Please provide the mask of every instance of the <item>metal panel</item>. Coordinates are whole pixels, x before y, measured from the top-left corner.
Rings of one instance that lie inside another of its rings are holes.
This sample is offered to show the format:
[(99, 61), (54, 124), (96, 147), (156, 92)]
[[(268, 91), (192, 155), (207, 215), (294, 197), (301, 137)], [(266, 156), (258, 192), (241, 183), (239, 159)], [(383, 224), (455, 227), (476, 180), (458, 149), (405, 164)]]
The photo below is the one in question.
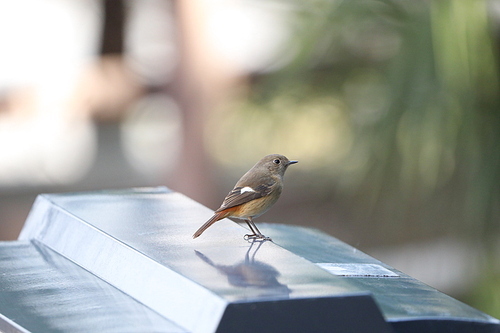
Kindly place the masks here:
[(0, 331), (5, 332), (121, 332), (186, 332), (186, 331), (90, 273), (44, 246), (27, 241), (0, 242)]
[[(265, 224), (260, 228), (266, 235), (270, 235), (277, 244), (306, 259), (317, 264), (321, 267), (328, 268), (328, 265), (343, 267), (342, 265), (357, 266), (357, 273), (344, 275), (346, 280), (357, 288), (371, 292), (386, 319), (393, 327), (396, 332), (500, 332), (500, 321), (445, 294), (373, 258), (351, 246), (340, 241), (317, 230), (301, 227), (272, 224)], [(373, 265), (380, 267), (388, 271), (384, 274), (373, 275)], [(331, 272), (340, 275), (344, 274), (332, 268)], [(351, 272), (356, 269), (351, 268)]]
[[(310, 300), (325, 299), (332, 313), (342, 300), (359, 299), (362, 304), (367, 302), (367, 291), (354, 287), (343, 279), (332, 275), (306, 260), (271, 242), (247, 242), (242, 236), (245, 230), (227, 220), (199, 239), (193, 240), (191, 234), (203, 221), (211, 215), (212, 211), (184, 196), (164, 188), (119, 191), (53, 195), (40, 195), (19, 238), (24, 239), (35, 239), (78, 264), (181, 326), (193, 332), (215, 332), (222, 319), (232, 321), (225, 313), (228, 304), (271, 302), (282, 300), (293, 300), (297, 303), (304, 303), (305, 311), (295, 307), (289, 314), (290, 319), (296, 317), (301, 313), (325, 313), (316, 307), (323, 303)], [(374, 328), (387, 333), (388, 327), (376, 306), (371, 306), (371, 316), (364, 314), (366, 327)], [(324, 318), (325, 329), (330, 329), (331, 320)], [(275, 322), (275, 328), (284, 323)]]
[(20, 237), (26, 240), (33, 239), (69, 259), (188, 331), (197, 332), (232, 331), (286, 331), (293, 328), (299, 331), (305, 331), (317, 322), (321, 323), (319, 330), (332, 331), (348, 331), (354, 328), (359, 331), (382, 332), (411, 332), (415, 331), (440, 332), (451, 330), (457, 332), (499, 332), (500, 321), (443, 294), (336, 239), (313, 229), (272, 224), (260, 224), (265, 234), (273, 238), (273, 242), (246, 242), (242, 236), (246, 232), (241, 226), (224, 219), (193, 241), (192, 234), (213, 212), (188, 198), (165, 188), (147, 188), (126, 190), (42, 195), (38, 197)]

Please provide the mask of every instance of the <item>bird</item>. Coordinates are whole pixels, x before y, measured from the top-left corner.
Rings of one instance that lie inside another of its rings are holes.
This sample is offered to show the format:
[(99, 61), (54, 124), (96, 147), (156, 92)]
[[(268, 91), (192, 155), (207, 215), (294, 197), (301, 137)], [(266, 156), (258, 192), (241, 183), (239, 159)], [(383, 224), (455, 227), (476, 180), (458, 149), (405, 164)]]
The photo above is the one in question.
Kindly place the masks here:
[(228, 194), (219, 208), (215, 211), (213, 216), (200, 227), (193, 235), (193, 239), (197, 238), (208, 228), (216, 222), (224, 218), (233, 218), (245, 220), (252, 233), (244, 235), (244, 239), (271, 240), (270, 238), (263, 235), (254, 223), (253, 219), (259, 217), (271, 208), (276, 202), (282, 193), (283, 185), (283, 177), (285, 172), (289, 166), (299, 162), (278, 154), (272, 154), (264, 157), (240, 178), (234, 187)]

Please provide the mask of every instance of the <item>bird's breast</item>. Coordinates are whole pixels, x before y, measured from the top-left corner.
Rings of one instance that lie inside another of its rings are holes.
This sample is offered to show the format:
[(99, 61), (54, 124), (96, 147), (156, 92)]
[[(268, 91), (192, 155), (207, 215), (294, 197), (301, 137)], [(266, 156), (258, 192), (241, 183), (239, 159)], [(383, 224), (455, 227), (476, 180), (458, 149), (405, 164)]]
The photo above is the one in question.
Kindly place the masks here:
[(271, 208), (278, 199), (281, 191), (278, 191), (267, 196), (252, 200), (246, 203), (236, 207), (235, 211), (230, 215), (233, 217), (240, 218), (244, 219), (250, 217), (254, 218), (259, 216), (263, 214), (270, 208)]

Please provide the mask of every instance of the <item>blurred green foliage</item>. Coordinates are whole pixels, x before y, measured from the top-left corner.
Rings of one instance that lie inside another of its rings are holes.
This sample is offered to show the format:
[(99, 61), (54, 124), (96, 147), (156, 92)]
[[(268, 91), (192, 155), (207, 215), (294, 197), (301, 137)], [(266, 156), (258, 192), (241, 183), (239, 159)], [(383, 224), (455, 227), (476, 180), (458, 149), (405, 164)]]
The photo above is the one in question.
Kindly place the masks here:
[[(448, 210), (453, 218), (444, 232), (458, 231), (481, 238), (498, 232), (500, 187), (500, 122), (497, 56), (489, 22), (486, 1), (392, 1), (388, 0), (318, 1), (297, 4), (295, 25), (296, 37), (289, 51), (295, 55), (291, 64), (277, 73), (261, 76), (253, 86), (250, 103), (243, 108), (244, 117), (254, 117), (256, 123), (266, 123), (279, 136), (295, 122), (306, 123), (299, 116), (309, 110), (310, 118), (319, 119), (314, 113), (322, 103), (322, 111), (331, 115), (322, 117), (320, 123), (328, 122), (330, 130), (326, 131), (316, 124), (316, 135), (323, 137), (324, 142), (308, 149), (319, 151), (316, 158), (335, 155), (335, 175), (344, 182), (348, 191), (361, 193), (373, 209), (381, 204), (391, 207), (389, 214), (404, 213), (410, 205), (440, 202), (432, 211)], [(435, 224), (437, 219), (427, 216), (417, 221), (425, 227), (426, 223)], [(333, 131), (340, 136), (324, 134)], [(339, 144), (327, 145), (335, 139)], [(243, 124), (253, 123), (248, 118)], [(323, 166), (331, 163), (315, 163)]]
[[(216, 118), (217, 124), (224, 123), (213, 147), (235, 145), (233, 153), (220, 152), (219, 156), (242, 157), (235, 160), (255, 160), (265, 152), (281, 152), (294, 158), (311, 161), (308, 166), (310, 177), (304, 173), (303, 182), (322, 196), (333, 190), (336, 200), (351, 207), (355, 220), (370, 221), (371, 227), (364, 226), (388, 242), (450, 234), (471, 239), (493, 251), (500, 235), (500, 123), (497, 40), (493, 40), (487, 1), (467, 0), (446, 0), (424, 1), (362, 0), (340, 1), (324, 0), (296, 1), (284, 1), (293, 7), (291, 22), (295, 37), (285, 54), (293, 59), (289, 65), (277, 72), (256, 77), (248, 100)], [(497, 303), (500, 295), (500, 289), (497, 283), (489, 285)]]

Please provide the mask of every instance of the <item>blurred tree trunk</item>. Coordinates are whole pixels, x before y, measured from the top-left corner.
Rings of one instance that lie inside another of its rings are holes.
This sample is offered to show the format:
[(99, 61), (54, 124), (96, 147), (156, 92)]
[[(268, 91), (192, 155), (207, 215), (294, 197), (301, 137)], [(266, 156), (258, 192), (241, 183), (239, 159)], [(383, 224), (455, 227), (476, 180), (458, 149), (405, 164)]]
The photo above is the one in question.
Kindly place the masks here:
[(209, 114), (226, 95), (227, 89), (235, 77), (234, 73), (226, 63), (222, 64), (212, 50), (207, 35), (206, 23), (207, 15), (206, 4), (201, 1), (174, 1), (173, 5), (176, 24), (179, 61), (176, 74), (172, 85), (173, 95), (183, 113), (183, 146), (180, 158), (174, 171), (173, 178), (167, 182), (172, 188), (214, 209), (221, 198), (214, 198), (215, 187), (213, 166), (206, 148), (205, 131), (217, 131), (217, 128), (205, 129), (206, 120)]

